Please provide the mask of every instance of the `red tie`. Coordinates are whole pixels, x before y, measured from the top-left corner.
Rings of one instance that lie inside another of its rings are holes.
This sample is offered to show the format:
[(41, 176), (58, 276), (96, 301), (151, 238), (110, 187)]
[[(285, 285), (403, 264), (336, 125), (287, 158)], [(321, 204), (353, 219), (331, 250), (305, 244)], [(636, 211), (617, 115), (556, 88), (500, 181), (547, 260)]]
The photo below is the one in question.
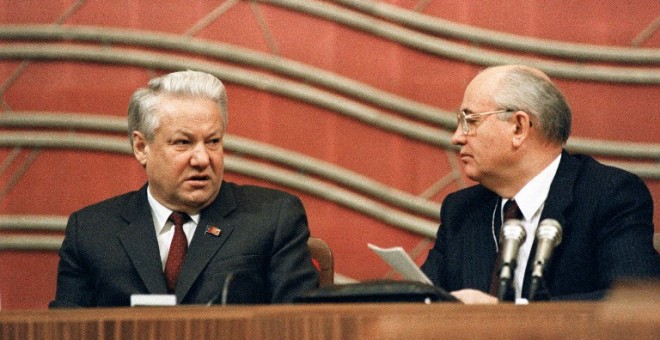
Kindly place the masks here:
[[(501, 247), (499, 247), (494, 266), (492, 271), (490, 287), (490, 294), (496, 296), (498, 295), (499, 281), (499, 272), (501, 264)], [(517, 204), (514, 200), (509, 200), (504, 204), (503, 211), (503, 223), (510, 219), (522, 219), (523, 215)]]
[(188, 245), (187, 239), (183, 229), (183, 224), (190, 218), (187, 214), (179, 212), (173, 212), (168, 219), (173, 222), (175, 229), (174, 235), (171, 244), (164, 272), (168, 289), (168, 293), (174, 293), (181, 267), (185, 257)]

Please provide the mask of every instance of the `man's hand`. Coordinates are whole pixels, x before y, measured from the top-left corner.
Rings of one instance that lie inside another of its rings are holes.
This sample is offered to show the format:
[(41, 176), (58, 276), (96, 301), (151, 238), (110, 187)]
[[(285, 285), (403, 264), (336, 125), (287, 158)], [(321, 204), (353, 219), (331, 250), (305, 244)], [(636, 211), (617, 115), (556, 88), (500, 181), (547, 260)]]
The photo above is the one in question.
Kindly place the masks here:
[(497, 304), (498, 300), (496, 297), (489, 295), (481, 291), (473, 289), (464, 289), (456, 291), (450, 293), (462, 302), (466, 304)]

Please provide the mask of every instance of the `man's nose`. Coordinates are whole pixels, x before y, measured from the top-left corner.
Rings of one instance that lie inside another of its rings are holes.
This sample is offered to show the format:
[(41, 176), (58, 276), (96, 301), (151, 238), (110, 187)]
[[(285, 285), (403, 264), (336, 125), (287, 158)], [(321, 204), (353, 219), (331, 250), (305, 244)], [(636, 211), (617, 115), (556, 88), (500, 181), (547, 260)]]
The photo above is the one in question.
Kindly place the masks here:
[(451, 138), (451, 143), (455, 145), (464, 145), (466, 142), (466, 137), (459, 125), (455, 130)]
[(191, 161), (191, 165), (196, 166), (207, 166), (209, 163), (209, 156), (208, 149), (207, 151), (204, 143), (200, 143), (196, 145), (196, 146), (192, 151)]

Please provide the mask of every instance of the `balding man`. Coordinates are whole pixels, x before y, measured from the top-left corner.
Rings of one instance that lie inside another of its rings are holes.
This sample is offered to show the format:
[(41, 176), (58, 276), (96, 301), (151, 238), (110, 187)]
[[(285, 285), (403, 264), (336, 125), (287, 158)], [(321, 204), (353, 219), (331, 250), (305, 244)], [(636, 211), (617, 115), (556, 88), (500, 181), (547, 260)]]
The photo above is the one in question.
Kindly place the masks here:
[(540, 221), (553, 218), (563, 227), (563, 240), (555, 249), (543, 277), (543, 298), (577, 300), (602, 298), (615, 280), (625, 278), (657, 278), (660, 274), (660, 259), (653, 247), (653, 204), (649, 191), (640, 178), (628, 172), (601, 164), (589, 156), (570, 154), (563, 149), (571, 130), (571, 111), (563, 95), (543, 72), (527, 66), (509, 65), (488, 68), (477, 75), (467, 87), (458, 117), (458, 125), (451, 142), (460, 147), (460, 157), (467, 176), (479, 184), (448, 195), (443, 203), (436, 243), (430, 251), (422, 269), (436, 285), (445, 289), (465, 303), (497, 303), (491, 283), (500, 278), (492, 276), (501, 245), (498, 235), (505, 215), (504, 206), (511, 200), (518, 206), (516, 219), (521, 221), (527, 236), (520, 246), (509, 299), (527, 298), (530, 290), (534, 254), (537, 248), (535, 233)]

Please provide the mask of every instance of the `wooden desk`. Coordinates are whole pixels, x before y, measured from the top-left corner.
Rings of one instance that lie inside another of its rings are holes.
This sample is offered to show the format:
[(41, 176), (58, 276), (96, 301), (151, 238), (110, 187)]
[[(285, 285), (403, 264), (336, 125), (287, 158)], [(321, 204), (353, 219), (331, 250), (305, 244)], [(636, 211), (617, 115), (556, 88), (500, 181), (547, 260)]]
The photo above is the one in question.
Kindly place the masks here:
[(498, 306), (471, 306), (452, 304), (353, 304), (213, 307), (131, 308), (43, 311), (6, 311), (0, 313), (0, 339), (7, 339), (263, 339), (394, 339), (493, 338), (522, 339), (539, 338), (618, 339), (622, 338), (647, 339), (660, 338), (660, 310), (657, 305), (642, 316), (633, 314), (618, 315), (617, 311), (602, 303), (541, 303), (527, 306), (502, 305)]
[(440, 303), (428, 305), (404, 303), (284, 305), (262, 306), (194, 306), (59, 310), (19, 311), (0, 311), (0, 339), (240, 339), (455, 339), (459, 338), (482, 339), (488, 338), (517, 339), (543, 338), (548, 339), (660, 339), (660, 296), (657, 284), (645, 293), (624, 291), (603, 302), (581, 303), (538, 303), (527, 305), (468, 306), (460, 304)]

